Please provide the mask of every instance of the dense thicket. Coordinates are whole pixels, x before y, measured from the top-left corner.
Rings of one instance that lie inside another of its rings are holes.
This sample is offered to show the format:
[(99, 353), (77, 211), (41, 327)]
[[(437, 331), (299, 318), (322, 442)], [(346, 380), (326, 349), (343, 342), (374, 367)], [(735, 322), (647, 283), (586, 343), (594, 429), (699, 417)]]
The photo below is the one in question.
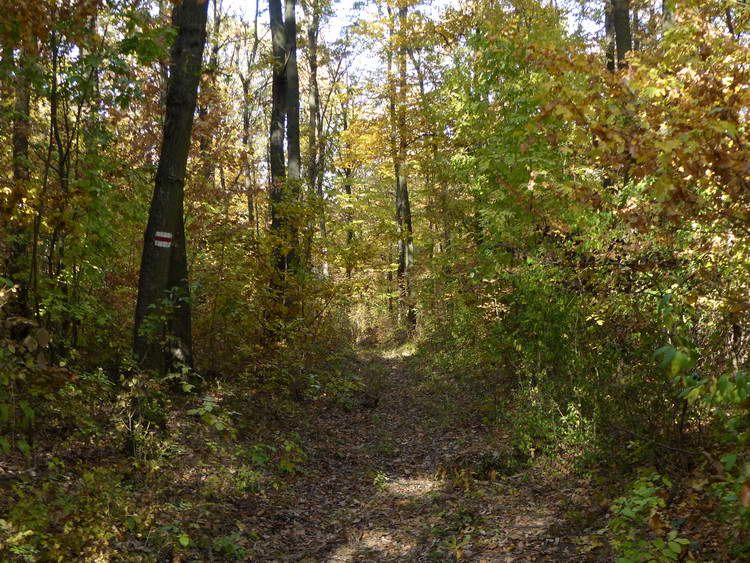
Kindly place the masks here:
[[(319, 0), (253, 3), (147, 0), (46, 0), (6, 6), (0, 13), (0, 465), (9, 492), (0, 503), (0, 554), (40, 561), (127, 551), (121, 537), (150, 518), (138, 512), (136, 494), (114, 476), (124, 459), (136, 459), (143, 474), (152, 475), (191, 428), (200, 427), (209, 446), (226, 454), (241, 428), (269, 446), (248, 454), (248, 466), (274, 455), (293, 468), (304, 459), (297, 438), (274, 431), (274, 422), (308, 402), (347, 398), (363, 385), (346, 367), (355, 347), (414, 342), (426, 383), (469, 393), (477, 420), (505, 431), (515, 454), (558, 470), (612, 479), (619, 494), (603, 536), (624, 561), (673, 560), (694, 556), (678, 527), (663, 522), (667, 496), (688, 513), (704, 511), (729, 540), (714, 557), (742, 558), (750, 522), (750, 382), (747, 373), (750, 314), (750, 128), (750, 13), (745, 3), (723, 0), (471, 1), (439, 8), (405, 0), (359, 4), (337, 37), (343, 7)], [(156, 216), (152, 202), (166, 188), (172, 199)], [(170, 259), (152, 240), (170, 234)], [(149, 345), (158, 347), (159, 362), (142, 362)], [(136, 312), (139, 275), (145, 296)], [(109, 520), (99, 513), (111, 504), (117, 506)]]

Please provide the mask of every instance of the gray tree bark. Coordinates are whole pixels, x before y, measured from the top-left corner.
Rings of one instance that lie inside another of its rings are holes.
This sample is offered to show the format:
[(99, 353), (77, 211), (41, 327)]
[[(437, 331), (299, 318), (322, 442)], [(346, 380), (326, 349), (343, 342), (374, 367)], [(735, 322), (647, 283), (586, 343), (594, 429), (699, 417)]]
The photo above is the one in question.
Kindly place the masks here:
[(290, 192), (293, 197), (299, 197), (301, 173), (300, 126), (300, 103), (297, 53), (296, 0), (285, 0), (285, 19), (284, 23), (285, 33), (286, 59), (287, 115), (287, 145), (288, 151), (287, 176), (290, 187)]
[(268, 9), (271, 20), (271, 49), (273, 57), (273, 75), (271, 85), (271, 123), (269, 145), (269, 160), (271, 176), (270, 196), (271, 232), (276, 238), (274, 245), (274, 263), (276, 271), (271, 283), (271, 288), (281, 300), (286, 289), (285, 277), (289, 259), (287, 235), (288, 219), (284, 203), (286, 188), (286, 166), (284, 160), (284, 139), (286, 130), (287, 96), (286, 77), (286, 43), (284, 25), (284, 16), (281, 10), (281, 0), (268, 0)]
[[(296, 0), (285, 0), (285, 12), (282, 16), (281, 0), (269, 0), (272, 40), (272, 51), (274, 60), (272, 90), (272, 110), (270, 136), (271, 200), (271, 228), (275, 237), (275, 257), (276, 275), (271, 288), (277, 295), (279, 304), (283, 306), (282, 316), (293, 316), (293, 309), (296, 302), (292, 278), (298, 269), (299, 257), (299, 226), (298, 208), (301, 181), (299, 115), (299, 84), (296, 53)], [(284, 164), (284, 152), (285, 124), (286, 123), (287, 157), (286, 170)]]
[[(289, 229), (288, 233), (290, 248), (287, 258), (287, 278), (297, 272), (300, 264), (299, 247), (299, 230), (301, 218), (298, 207), (300, 202), (301, 186), (300, 111), (300, 100), (297, 53), (296, 0), (285, 0), (285, 40), (286, 48), (287, 128), (287, 184), (288, 198), (287, 209)], [(294, 300), (289, 287), (285, 298), (287, 306), (291, 306)]]

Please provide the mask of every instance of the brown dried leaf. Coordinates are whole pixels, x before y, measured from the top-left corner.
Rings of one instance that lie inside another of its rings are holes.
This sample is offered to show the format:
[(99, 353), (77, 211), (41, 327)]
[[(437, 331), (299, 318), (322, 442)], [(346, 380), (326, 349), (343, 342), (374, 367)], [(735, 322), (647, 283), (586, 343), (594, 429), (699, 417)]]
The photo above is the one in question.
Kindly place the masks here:
[(24, 339), (23, 343), (24, 345), (28, 350), (29, 352), (33, 352), (37, 350), (38, 344), (37, 340), (31, 335), (29, 335)]
[(742, 486), (738, 498), (741, 505), (745, 508), (750, 507), (750, 475), (745, 481)]
[(664, 523), (658, 513), (653, 513), (649, 518), (647, 522), (649, 527), (654, 534), (658, 535), (662, 535), (665, 527)]
[(44, 328), (39, 328), (37, 331), (36, 338), (40, 347), (45, 348), (47, 347), (50, 341), (50, 336), (48, 331)]

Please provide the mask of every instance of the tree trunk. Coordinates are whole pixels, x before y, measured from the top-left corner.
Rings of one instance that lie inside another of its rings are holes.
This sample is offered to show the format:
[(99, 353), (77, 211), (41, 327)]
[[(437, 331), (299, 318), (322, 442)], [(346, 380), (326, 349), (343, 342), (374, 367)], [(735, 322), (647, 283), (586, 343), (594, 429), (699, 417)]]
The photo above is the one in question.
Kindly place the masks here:
[(674, 22), (674, 16), (673, 9), (672, 0), (662, 0), (662, 27), (663, 31), (665, 31), (672, 27)]
[[(285, 0), (285, 18), (282, 16), (281, 0), (269, 0), (269, 8), (272, 38), (272, 52), (274, 60), (272, 88), (272, 109), (270, 135), (271, 203), (271, 226), (275, 239), (275, 259), (276, 275), (271, 288), (277, 295), (279, 303), (282, 307), (282, 316), (289, 317), (295, 300), (291, 278), (297, 269), (298, 257), (298, 215), (297, 210), (301, 183), (299, 124), (299, 84), (297, 70), (295, 0)], [(288, 155), (286, 170), (284, 164), (284, 151), (285, 123)]]
[(630, 0), (613, 0), (612, 21), (614, 30), (616, 49), (617, 68), (622, 69), (627, 67), (626, 58), (627, 53), (633, 49), (632, 41), (630, 15)]
[(248, 224), (252, 227), (255, 221), (255, 206), (254, 201), (255, 187), (254, 160), (251, 132), (250, 84), (249, 79), (242, 82), (243, 90), (243, 125), (242, 142), (244, 150), (243, 163), (244, 182), (245, 192), (247, 200), (248, 220)]
[(300, 197), (301, 179), (300, 119), (300, 102), (297, 54), (296, 0), (285, 0), (285, 26), (287, 109), (287, 180), (289, 196), (287, 212), (289, 216), (289, 242), (291, 247), (287, 262), (289, 271), (294, 272), (298, 265), (298, 236), (300, 216), (297, 209)]
[[(192, 365), (192, 350), (189, 293), (183, 210), (185, 177), (204, 48), (206, 40), (207, 0), (184, 0), (173, 8), (172, 22), (178, 32), (172, 49), (162, 145), (148, 221), (145, 232), (135, 319), (134, 352), (142, 368), (165, 372), (172, 362), (177, 361)], [(167, 320), (165, 325), (160, 321), (164, 316)]]
[[(258, 34), (259, 0), (256, 0), (255, 11), (252, 48), (246, 53), (246, 75), (239, 74), (243, 90), (243, 127), (242, 142), (244, 149), (243, 168), (245, 192), (247, 200), (248, 218), (248, 223), (251, 228), (251, 232), (256, 236), (258, 226), (255, 199), (255, 195), (257, 188), (257, 176), (251, 126), (252, 126), (251, 85), (251, 79), (260, 41)], [(244, 41), (248, 41), (246, 35)]]
[[(346, 260), (346, 274), (347, 280), (351, 278), (354, 266), (354, 260), (352, 254), (355, 235), (352, 214), (350, 211), (345, 211), (344, 216), (346, 224), (346, 247), (347, 251)], [(349, 205), (351, 205), (353, 171), (351, 167), (344, 168), (344, 177), (343, 186)]]
[(307, 170), (307, 176), (308, 190), (311, 195), (315, 193), (317, 178), (318, 145), (317, 134), (319, 116), (319, 93), (317, 77), (318, 66), (317, 55), (317, 44), (319, 29), (319, 15), (318, 2), (314, 1), (311, 7), (311, 22), (308, 31), (308, 47), (309, 69), (310, 73), (308, 99), (309, 129), (308, 133), (309, 155)]
[[(203, 102), (199, 105), (198, 114), (199, 122), (207, 123), (211, 116), (210, 101), (216, 90), (216, 79), (219, 65), (220, 39), (222, 15), (219, 11), (219, 3), (213, 2), (213, 8), (211, 33), (208, 39), (210, 46), (210, 53), (207, 66), (204, 70), (207, 77), (201, 86), (199, 81), (200, 97)], [(200, 181), (203, 188), (213, 188), (215, 181), (215, 156), (212, 152), (213, 138), (211, 125), (204, 126), (199, 139), (200, 156), (203, 161)]]
[(610, 72), (614, 72), (616, 68), (615, 49), (615, 32), (613, 18), (613, 0), (605, 0), (604, 24), (605, 30), (605, 44), (606, 64), (607, 68)]
[[(606, 0), (605, 11), (606, 57), (608, 70), (612, 72), (619, 69), (627, 68), (626, 54), (633, 49), (630, 16), (630, 0)], [(605, 172), (603, 180), (603, 188), (608, 189), (614, 185), (613, 178)], [(623, 176), (624, 181), (627, 182), (628, 172), (626, 167)]]
[(734, 20), (731, 8), (727, 7), (725, 11), (725, 20), (728, 32), (732, 38), (739, 39), (739, 36), (735, 34), (735, 29)]
[(398, 145), (397, 156), (394, 166), (396, 181), (396, 220), (399, 232), (399, 255), (397, 275), (401, 305), (401, 310), (405, 312), (405, 321), (407, 330), (411, 332), (416, 328), (416, 313), (412, 299), (411, 274), (413, 263), (413, 232), (406, 166), (407, 152), (406, 129), (407, 49), (404, 43), (406, 28), (407, 8), (405, 4), (399, 8), (399, 37), (400, 43), (397, 54), (399, 79), (397, 106), (397, 131)]
[[(273, 255), (275, 274), (271, 282), (271, 288), (279, 305), (284, 308), (289, 294), (287, 273), (292, 257), (292, 243), (290, 239), (289, 218), (289, 203), (284, 152), (285, 127), (287, 116), (287, 60), (285, 30), (281, 5), (281, 0), (269, 0), (269, 9), (272, 40), (273, 69), (272, 80), (272, 102), (269, 149), (270, 171), (271, 176), (270, 199), (271, 230), (274, 237), (274, 246)], [(283, 317), (287, 311), (281, 311)]]
[[(307, 173), (308, 192), (311, 198), (316, 198), (319, 206), (316, 210), (319, 214), (318, 225), (320, 235), (323, 242), (325, 255), (327, 234), (322, 185), (318, 180), (322, 165), (320, 140), (317, 134), (321, 128), (320, 103), (320, 98), (317, 74), (318, 70), (318, 39), (320, 23), (320, 8), (318, 0), (312, 2), (311, 11), (311, 22), (308, 31), (308, 53), (310, 72), (308, 100), (309, 124), (308, 142), (309, 148), (309, 155)], [(322, 267), (323, 276), (328, 276), (328, 266), (327, 259), (324, 255)], [(312, 229), (309, 236), (312, 237)]]
[[(344, 213), (344, 219), (346, 223), (346, 246), (347, 250), (345, 263), (347, 280), (351, 278), (355, 263), (352, 254), (355, 235), (352, 212), (350, 211), (352, 203), (351, 198), (352, 194), (353, 174), (353, 170), (350, 166), (346, 166), (343, 171), (344, 175), (343, 184), (344, 191), (347, 197), (347, 209)], [(348, 115), (349, 111), (348, 102), (351, 92), (348, 88), (347, 96), (342, 108), (342, 132), (348, 131)], [(344, 148), (348, 153), (350, 148), (346, 142)]]
[[(162, 56), (158, 62), (159, 70), (160, 102), (160, 106), (164, 107), (166, 103), (166, 95), (168, 90), (169, 80), (169, 65)], [(167, 21), (167, 4), (172, 4), (167, 0), (158, 0), (158, 18), (160, 26)]]
[(20, 48), (15, 68), (15, 95), (12, 128), (12, 151), (13, 185), (5, 206), (4, 218), (7, 222), (7, 233), (9, 237), (9, 247), (5, 265), (5, 277), (11, 280), (19, 289), (15, 300), (17, 313), (23, 316), (28, 315), (28, 287), (23, 279), (20, 259), (25, 254), (28, 243), (28, 231), (18, 217), (14, 217), (27, 191), (30, 178), (29, 153), (30, 95), (30, 88), (27, 69), (27, 52)]

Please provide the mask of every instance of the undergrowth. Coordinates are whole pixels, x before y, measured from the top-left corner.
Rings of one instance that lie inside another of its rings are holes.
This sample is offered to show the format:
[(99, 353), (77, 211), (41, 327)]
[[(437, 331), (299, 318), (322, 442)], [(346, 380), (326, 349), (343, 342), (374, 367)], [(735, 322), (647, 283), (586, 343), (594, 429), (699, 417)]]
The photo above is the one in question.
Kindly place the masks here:
[(344, 403), (362, 387), (350, 335), (340, 310), (333, 306), (313, 324), (302, 323), (284, 328), (284, 336), (228, 373), (184, 369), (163, 377), (139, 371), (127, 360), (106, 374), (101, 368), (86, 372), (72, 357), (51, 367), (46, 349), (50, 336), (31, 321), (22, 321), (28, 336), (18, 344), (16, 319), (4, 318), (0, 380), (0, 446), (3, 455), (0, 469), (0, 559), (23, 561), (113, 560), (148, 561), (186, 557), (202, 559), (211, 554), (224, 560), (246, 560), (254, 532), (244, 529), (235, 511), (241, 504), (259, 501), (271, 492), (282, 488), (304, 468), (309, 454), (299, 429), (303, 427), (308, 406), (321, 402)]
[[(477, 266), (474, 287), (463, 291), (453, 288), (450, 300), (423, 308), (434, 313), (425, 316), (416, 359), (424, 385), (437, 395), (463, 397), (455, 402), (463, 414), (505, 435), (509, 454), (548, 472), (594, 479), (609, 500), (610, 516), (600, 534), (623, 562), (697, 560), (695, 553), (732, 558), (743, 552), (750, 493), (750, 479), (746, 460), (748, 380), (743, 369), (733, 373), (722, 352), (726, 343), (708, 340), (714, 325), (725, 321), (690, 305), (692, 300), (674, 286), (669, 292), (645, 288), (642, 298), (610, 291), (605, 301), (603, 286), (578, 287), (570, 283), (570, 270), (531, 261), (514, 269), (483, 276)], [(685, 525), (670, 524), (668, 517)], [(708, 521), (711, 533), (703, 528)]]

